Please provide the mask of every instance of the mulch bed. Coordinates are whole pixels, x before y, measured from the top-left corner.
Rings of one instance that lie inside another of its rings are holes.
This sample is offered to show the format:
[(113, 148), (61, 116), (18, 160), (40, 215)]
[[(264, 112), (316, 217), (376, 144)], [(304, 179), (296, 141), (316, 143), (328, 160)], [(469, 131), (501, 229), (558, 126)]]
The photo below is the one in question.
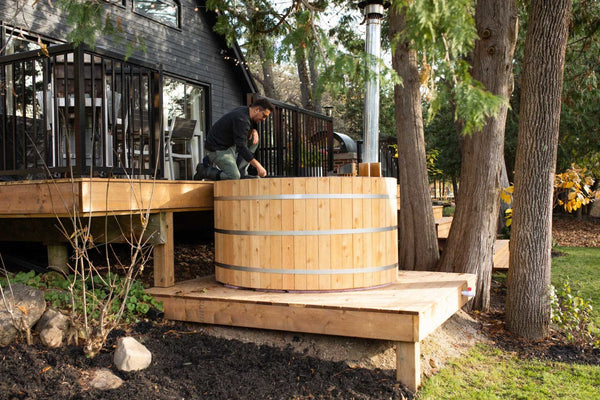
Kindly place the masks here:
[[(202, 325), (162, 321), (141, 323), (113, 332), (105, 350), (92, 359), (83, 356), (81, 348), (71, 346), (56, 350), (44, 348), (37, 343), (30, 347), (20, 342), (0, 349), (0, 399), (104, 399), (108, 400), (141, 399), (169, 400), (174, 399), (409, 399), (413, 396), (395, 380), (395, 371), (389, 370), (350, 368), (346, 363), (326, 361), (287, 349), (280, 349), (232, 340), (221, 339), (206, 334)], [(495, 281), (492, 290), (492, 309), (487, 313), (471, 313), (481, 324), (481, 328), (496, 346), (528, 359), (549, 359), (559, 361), (600, 365), (600, 351), (584, 351), (566, 344), (558, 334), (541, 341), (527, 341), (513, 335), (504, 329), (504, 314), (503, 307), (506, 288)], [(96, 368), (110, 368), (112, 353), (117, 337), (132, 334), (152, 351), (153, 361), (148, 369), (136, 372), (112, 371), (124, 380), (124, 385), (118, 389), (104, 391), (90, 388), (85, 378)], [(212, 272), (212, 242), (200, 241), (179, 244), (176, 248), (176, 260), (178, 280), (205, 275)], [(578, 221), (565, 218), (554, 221), (553, 238), (561, 246), (600, 246), (600, 223), (596, 220)], [(152, 275), (150, 267), (142, 279), (148, 284), (152, 284)]]

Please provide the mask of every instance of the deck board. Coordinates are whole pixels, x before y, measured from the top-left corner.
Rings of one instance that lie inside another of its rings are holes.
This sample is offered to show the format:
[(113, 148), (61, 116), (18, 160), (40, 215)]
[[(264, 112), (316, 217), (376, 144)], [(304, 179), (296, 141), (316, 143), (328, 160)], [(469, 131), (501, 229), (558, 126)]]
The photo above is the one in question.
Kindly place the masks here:
[(31, 181), (0, 182), (0, 192), (1, 206), (0, 217), (44, 217), (69, 216), (75, 213), (79, 215), (98, 215), (107, 214), (116, 215), (149, 210), (154, 213), (166, 211), (188, 211), (211, 210), (213, 206), (213, 183), (201, 181), (181, 181), (98, 178), (78, 178), (72, 180), (66, 179)]

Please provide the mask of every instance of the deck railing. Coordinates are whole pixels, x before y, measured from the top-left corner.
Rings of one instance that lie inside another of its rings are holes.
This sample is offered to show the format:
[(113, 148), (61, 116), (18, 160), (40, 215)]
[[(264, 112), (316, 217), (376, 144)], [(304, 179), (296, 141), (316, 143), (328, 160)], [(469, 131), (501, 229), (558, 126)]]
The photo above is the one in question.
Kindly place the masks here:
[(100, 49), (93, 51), (83, 46), (59, 45), (48, 48), (47, 55), (40, 51), (32, 51), (1, 57), (0, 65), (0, 174), (4, 179), (43, 178), (49, 176), (108, 176), (113, 174), (138, 176), (153, 175), (155, 170), (162, 171), (162, 163), (158, 164), (162, 154), (161, 123), (155, 102), (160, 91), (160, 74), (158, 70), (132, 60), (125, 62), (122, 57)]
[[(275, 100), (269, 99), (275, 107), (273, 115), (260, 125), (260, 143), (256, 157), (272, 176), (304, 177), (309, 176), (326, 176), (333, 168), (333, 119), (321, 114), (289, 105)], [(248, 102), (252, 102), (252, 96)]]
[[(46, 54), (40, 50), (20, 53), (0, 57), (0, 180), (43, 179), (49, 177), (115, 176), (152, 177), (162, 178), (164, 174), (164, 145), (161, 96), (162, 71), (140, 61), (130, 59), (125, 62), (123, 56), (101, 49), (92, 50), (83, 45), (77, 47), (67, 44), (49, 47)], [(257, 156), (271, 176), (324, 176), (333, 170), (333, 121), (331, 117), (272, 100), (276, 108), (274, 115), (261, 125), (261, 141)]]

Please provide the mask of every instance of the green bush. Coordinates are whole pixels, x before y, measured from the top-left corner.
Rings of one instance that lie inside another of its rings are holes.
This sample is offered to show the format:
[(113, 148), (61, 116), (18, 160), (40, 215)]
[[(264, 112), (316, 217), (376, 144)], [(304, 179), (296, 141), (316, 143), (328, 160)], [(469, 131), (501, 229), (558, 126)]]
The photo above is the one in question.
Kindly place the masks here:
[(600, 348), (600, 337), (594, 323), (593, 309), (590, 301), (584, 299), (573, 293), (568, 282), (564, 282), (562, 287), (558, 289), (551, 285), (550, 288), (552, 319), (552, 323), (563, 333), (568, 341), (573, 344), (583, 348)]

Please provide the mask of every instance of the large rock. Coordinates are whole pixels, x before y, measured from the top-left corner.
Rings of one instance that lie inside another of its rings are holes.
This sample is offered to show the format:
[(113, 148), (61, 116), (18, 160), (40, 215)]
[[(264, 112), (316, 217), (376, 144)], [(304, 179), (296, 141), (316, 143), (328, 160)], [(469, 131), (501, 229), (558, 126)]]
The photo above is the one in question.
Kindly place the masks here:
[(46, 309), (46, 303), (44, 297), (44, 293), (40, 290), (21, 284), (11, 284), (12, 290), (8, 287), (2, 288), (5, 301), (0, 300), (0, 346), (4, 347), (13, 342), (19, 331), (25, 331), (31, 329), (37, 322)]
[(48, 309), (41, 317), (36, 326), (36, 330), (39, 334), (40, 340), (46, 347), (55, 348), (62, 346), (65, 337), (70, 326), (70, 322), (67, 316), (54, 309)]
[(114, 354), (114, 363), (117, 368), (122, 371), (135, 371), (147, 368), (151, 362), (152, 356), (149, 350), (144, 346), (133, 338), (131, 337), (126, 337), (118, 339), (116, 350)]

